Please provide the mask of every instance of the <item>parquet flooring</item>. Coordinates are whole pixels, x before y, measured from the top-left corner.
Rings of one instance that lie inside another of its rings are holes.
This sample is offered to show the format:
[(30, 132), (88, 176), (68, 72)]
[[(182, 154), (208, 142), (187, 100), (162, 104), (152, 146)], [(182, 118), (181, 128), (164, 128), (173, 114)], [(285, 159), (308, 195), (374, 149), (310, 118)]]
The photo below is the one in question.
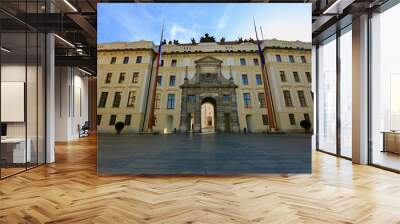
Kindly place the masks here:
[(39, 167), (22, 174), (0, 181), (0, 223), (154, 223), (165, 223), (169, 224), (182, 223), (211, 223), (215, 224), (236, 223), (385, 223), (400, 223), (400, 175), (368, 166), (351, 165), (351, 162), (318, 152), (313, 152), (313, 175), (265, 175), (193, 176), (97, 176), (96, 171), (96, 139), (92, 137), (65, 144), (56, 144), (56, 163)]

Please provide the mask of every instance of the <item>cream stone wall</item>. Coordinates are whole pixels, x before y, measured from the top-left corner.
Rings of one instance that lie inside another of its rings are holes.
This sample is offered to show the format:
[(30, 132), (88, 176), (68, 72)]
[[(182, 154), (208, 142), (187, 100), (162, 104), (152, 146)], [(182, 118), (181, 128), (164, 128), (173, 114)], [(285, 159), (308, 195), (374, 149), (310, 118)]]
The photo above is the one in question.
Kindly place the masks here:
[[(157, 93), (161, 94), (159, 109), (155, 109), (156, 123), (153, 130), (164, 132), (172, 132), (175, 128), (179, 131), (180, 123), (181, 97), (182, 92), (179, 86), (183, 84), (186, 72), (189, 80), (193, 77), (196, 71), (194, 61), (207, 56), (211, 56), (223, 61), (222, 66), (222, 75), (228, 79), (232, 76), (236, 85), (237, 105), (240, 129), (246, 128), (254, 132), (266, 131), (269, 126), (263, 124), (262, 115), (267, 115), (267, 108), (260, 108), (258, 93), (264, 93), (264, 84), (257, 85), (256, 74), (261, 74), (260, 60), (257, 50), (257, 45), (252, 43), (225, 42), (227, 43), (204, 43), (196, 44), (164, 45), (162, 54), (163, 66), (159, 68), (159, 74), (162, 78), (162, 85), (157, 87)], [(140, 41), (138, 42), (124, 43), (120, 42), (104, 44), (100, 44), (98, 48), (98, 100), (99, 102), (101, 93), (108, 90), (109, 94), (105, 108), (98, 108), (98, 113), (102, 118), (97, 130), (106, 132), (115, 129), (109, 122), (111, 114), (117, 115), (117, 121), (124, 121), (126, 113), (132, 115), (132, 124), (126, 127), (124, 131), (146, 131), (151, 103), (152, 92), (149, 88), (150, 73), (153, 73), (152, 82), (154, 79), (156, 62), (155, 58), (158, 47), (148, 41)], [(307, 81), (306, 72), (311, 72), (311, 43), (281, 41), (277, 40), (264, 40), (262, 46), (267, 62), (267, 67), (278, 128), (284, 131), (302, 131), (299, 122), (304, 119), (304, 114), (308, 114), (311, 120), (313, 116), (313, 103), (311, 95), (311, 83)], [(137, 90), (135, 108), (127, 108), (126, 104), (129, 90)], [(112, 108), (114, 94), (117, 90), (123, 92), (120, 108)], [(283, 90), (290, 90), (293, 107), (286, 107), (283, 95)], [(167, 109), (167, 100), (168, 94), (175, 94), (175, 109)], [(307, 107), (301, 107), (297, 93), (298, 89), (303, 91), (307, 102)], [(244, 108), (243, 93), (250, 93), (251, 101), (251, 108)], [(139, 72), (139, 84), (131, 84), (132, 72)], [(113, 81), (109, 84), (104, 84), (108, 72), (113, 72)], [(125, 82), (118, 85), (118, 77), (121, 72), (126, 72)], [(280, 71), (285, 71), (287, 82), (280, 82)], [(290, 125), (289, 114), (295, 114), (296, 125)], [(299, 74), (300, 82), (294, 82), (293, 75), (294, 70)], [(243, 85), (242, 74), (248, 75), (248, 85)], [(173, 74), (176, 78), (174, 87), (169, 85), (170, 78)], [(143, 56), (142, 64), (135, 64), (136, 56)], [(122, 64), (123, 58), (128, 55), (130, 59), (129, 64)], [(110, 64), (111, 57), (117, 57), (116, 64)], [(283, 62), (277, 62), (275, 57), (280, 54)], [(289, 55), (293, 55), (295, 63), (289, 62)], [(306, 57), (306, 63), (301, 62), (301, 56)], [(241, 65), (240, 59), (246, 60), (246, 65)], [(172, 66), (172, 60), (176, 60), (176, 66)], [(258, 65), (254, 65), (254, 59), (258, 60)]]

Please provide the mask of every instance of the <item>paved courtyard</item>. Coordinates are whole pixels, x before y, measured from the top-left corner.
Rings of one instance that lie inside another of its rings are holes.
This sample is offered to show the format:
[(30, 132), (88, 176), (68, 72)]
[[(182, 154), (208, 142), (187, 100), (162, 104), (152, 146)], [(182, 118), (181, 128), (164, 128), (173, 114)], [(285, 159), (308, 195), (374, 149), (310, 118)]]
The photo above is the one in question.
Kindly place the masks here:
[(133, 134), (98, 134), (98, 174), (229, 174), (252, 173), (311, 173), (311, 137), (303, 134), (281, 134), (277, 135), (255, 134), (169, 134), (165, 135)]

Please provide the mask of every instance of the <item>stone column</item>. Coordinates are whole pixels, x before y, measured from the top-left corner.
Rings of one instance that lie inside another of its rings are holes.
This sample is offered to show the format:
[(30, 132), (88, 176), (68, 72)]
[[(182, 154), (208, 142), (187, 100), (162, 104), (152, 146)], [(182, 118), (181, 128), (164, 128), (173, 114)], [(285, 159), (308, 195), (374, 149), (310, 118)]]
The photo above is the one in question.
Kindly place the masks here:
[(196, 104), (194, 110), (194, 132), (201, 132), (201, 103), (202, 99), (199, 94), (196, 94)]
[(187, 128), (187, 123), (186, 125), (187, 119), (187, 90), (186, 88), (182, 88), (181, 105), (180, 122), (180, 130), (181, 132), (185, 132), (188, 131)]
[(236, 89), (234, 88), (233, 87), (231, 92), (232, 100), (232, 107), (231, 111), (232, 111), (230, 119), (231, 123), (231, 131), (234, 132), (239, 132), (240, 130), (238, 115), (237, 101), (236, 96)]

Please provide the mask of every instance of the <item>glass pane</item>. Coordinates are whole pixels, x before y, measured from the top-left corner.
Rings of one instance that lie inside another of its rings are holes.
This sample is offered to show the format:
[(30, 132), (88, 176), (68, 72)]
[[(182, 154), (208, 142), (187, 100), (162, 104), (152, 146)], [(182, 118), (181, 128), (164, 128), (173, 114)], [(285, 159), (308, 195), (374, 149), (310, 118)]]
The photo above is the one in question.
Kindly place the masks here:
[(318, 70), (318, 87), (319, 91), (318, 96), (318, 113), (319, 117), (318, 130), (318, 145), (319, 149), (332, 153), (336, 153), (336, 40), (334, 36), (324, 43), (321, 44), (318, 49)]
[(38, 150), (38, 164), (42, 164), (45, 163), (45, 60), (46, 56), (45, 51), (45, 35), (39, 32), (38, 49), (38, 76), (37, 80), (38, 84), (38, 106), (37, 104), (38, 110), (38, 138), (37, 142)]
[(1, 173), (2, 177), (8, 176), (25, 170), (26, 161), (30, 159), (30, 151), (26, 152), (26, 130), (25, 107), (26, 75), (26, 35), (24, 32), (18, 33), (7, 33), (3, 32), (1, 35), (1, 47), (8, 50), (1, 50), (1, 118), (2, 128), (1, 151)]
[(344, 31), (340, 38), (340, 102), (340, 109), (341, 131), (340, 135), (341, 143), (341, 155), (351, 158), (352, 156), (352, 37), (351, 26), (350, 29)]
[(372, 163), (394, 169), (400, 170), (400, 103), (399, 99), (400, 93), (400, 64), (398, 58), (398, 52), (400, 52), (400, 43), (399, 45), (400, 33), (393, 27), (397, 27), (400, 20), (400, 5), (397, 5), (392, 8), (380, 14), (375, 15), (372, 19), (372, 58), (371, 97), (371, 115), (372, 159)]

